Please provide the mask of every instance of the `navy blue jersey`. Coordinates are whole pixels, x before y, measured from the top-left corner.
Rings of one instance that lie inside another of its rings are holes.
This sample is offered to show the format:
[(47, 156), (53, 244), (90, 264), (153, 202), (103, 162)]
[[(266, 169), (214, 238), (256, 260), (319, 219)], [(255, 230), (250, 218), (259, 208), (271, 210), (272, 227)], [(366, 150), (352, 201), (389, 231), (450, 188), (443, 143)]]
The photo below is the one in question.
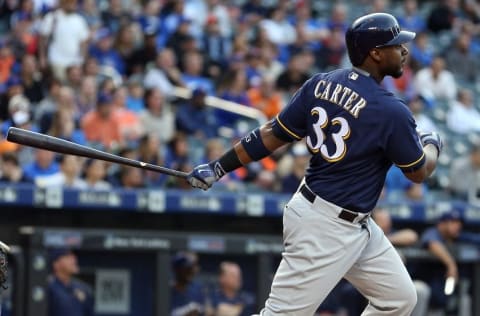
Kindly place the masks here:
[(313, 155), (306, 171), (306, 183), (316, 194), (326, 200), (349, 210), (361, 212), (370, 212), (376, 204), (385, 181), (386, 173), (393, 163), (404, 171), (413, 171), (421, 167), (425, 162), (425, 156), (416, 129), (415, 120), (405, 103), (383, 88), (368, 74), (355, 68), (338, 70), (327, 73), (316, 74), (299, 89), (285, 108), (273, 121), (273, 131), (276, 136), (287, 141), (299, 140), (305, 138), (308, 148)]
[(94, 314), (93, 308), (94, 308), (93, 296), (91, 288), (87, 285), (80, 281), (73, 279), (70, 284), (66, 285), (55, 277), (50, 281), (48, 289), (49, 293), (48, 314), (50, 316), (93, 316)]

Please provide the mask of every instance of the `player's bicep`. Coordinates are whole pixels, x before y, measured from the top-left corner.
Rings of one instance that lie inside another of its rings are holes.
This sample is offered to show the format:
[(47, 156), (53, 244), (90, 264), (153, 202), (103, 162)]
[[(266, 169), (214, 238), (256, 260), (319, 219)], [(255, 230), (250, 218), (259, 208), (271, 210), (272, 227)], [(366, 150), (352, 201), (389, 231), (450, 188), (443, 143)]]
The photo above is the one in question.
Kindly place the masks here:
[(426, 158), (416, 130), (416, 125), (412, 115), (408, 111), (407, 109), (400, 108), (395, 119), (392, 120), (386, 143), (386, 153), (389, 159), (406, 174), (413, 174), (424, 166)]

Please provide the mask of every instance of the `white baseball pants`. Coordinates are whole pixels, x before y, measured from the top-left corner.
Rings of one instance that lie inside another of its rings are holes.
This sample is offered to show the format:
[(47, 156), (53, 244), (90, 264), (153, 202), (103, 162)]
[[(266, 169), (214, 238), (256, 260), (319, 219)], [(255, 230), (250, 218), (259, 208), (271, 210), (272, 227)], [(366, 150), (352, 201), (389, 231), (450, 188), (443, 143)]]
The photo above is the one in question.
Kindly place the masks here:
[(405, 267), (397, 252), (385, 236), (383, 232), (370, 217), (352, 222), (337, 217), (343, 209), (316, 196), (312, 204), (301, 193), (296, 192), (285, 207), (283, 218), (283, 237), (285, 249), (273, 281), (270, 294), (260, 315), (265, 316), (312, 316), (321, 303), (343, 276), (370, 301), (362, 316), (383, 315), (409, 316), (415, 306), (417, 298), (415, 288)]

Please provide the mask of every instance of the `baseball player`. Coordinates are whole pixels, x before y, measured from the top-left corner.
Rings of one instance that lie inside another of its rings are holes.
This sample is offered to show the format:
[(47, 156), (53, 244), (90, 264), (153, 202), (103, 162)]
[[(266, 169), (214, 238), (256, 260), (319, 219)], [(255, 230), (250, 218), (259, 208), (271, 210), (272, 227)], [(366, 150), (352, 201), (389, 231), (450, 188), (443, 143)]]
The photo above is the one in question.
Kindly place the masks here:
[(383, 13), (374, 13), (356, 19), (346, 32), (347, 53), (354, 67), (314, 75), (297, 91), (288, 104), (274, 119), (252, 131), (217, 160), (195, 167), (187, 179), (191, 185), (205, 190), (226, 173), (252, 161), (261, 159), (284, 144), (305, 138), (312, 157), (301, 185), (284, 208), (283, 221), (284, 252), (272, 284), (270, 294), (260, 314), (264, 316), (283, 315), (310, 316), (343, 276), (368, 299), (369, 303), (362, 315), (410, 315), (416, 303), (415, 288), (401, 259), (382, 231), (369, 216), (375, 206), (383, 187), (387, 170), (394, 164), (400, 168), (406, 177), (417, 183), (425, 180), (433, 171), (442, 148), (442, 142), (438, 134), (417, 132), (414, 118), (404, 102), (379, 85), (385, 76), (401, 77), (408, 52), (404, 44), (415, 38), (415, 33), (401, 30), (394, 16)]

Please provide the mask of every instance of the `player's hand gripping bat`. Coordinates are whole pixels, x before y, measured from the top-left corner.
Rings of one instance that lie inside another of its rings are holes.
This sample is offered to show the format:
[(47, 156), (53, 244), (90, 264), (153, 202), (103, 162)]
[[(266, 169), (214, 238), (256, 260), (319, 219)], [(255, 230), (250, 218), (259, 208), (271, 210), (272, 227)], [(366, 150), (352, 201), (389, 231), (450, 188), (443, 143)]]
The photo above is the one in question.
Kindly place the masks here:
[(66, 140), (51, 136), (27, 130), (13, 127), (10, 127), (7, 133), (7, 140), (19, 144), (64, 154), (73, 155), (102, 160), (115, 163), (134, 167), (153, 171), (169, 175), (186, 179), (189, 174), (184, 172), (127, 158), (102, 151), (78, 144)]

